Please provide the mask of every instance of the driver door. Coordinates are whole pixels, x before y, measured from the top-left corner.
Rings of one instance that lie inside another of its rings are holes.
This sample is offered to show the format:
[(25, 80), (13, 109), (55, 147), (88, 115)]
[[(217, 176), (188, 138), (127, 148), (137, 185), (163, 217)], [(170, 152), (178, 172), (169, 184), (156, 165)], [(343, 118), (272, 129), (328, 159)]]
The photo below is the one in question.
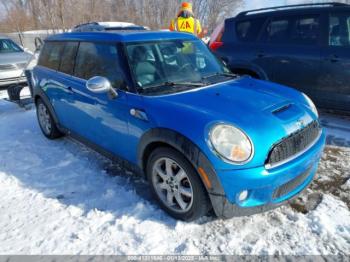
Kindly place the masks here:
[(82, 138), (114, 154), (124, 157), (128, 146), (128, 140), (129, 136), (128, 129), (128, 122), (130, 107), (128, 103), (128, 97), (126, 92), (118, 91), (118, 97), (113, 99), (105, 93), (100, 94), (89, 91), (86, 87), (87, 80), (95, 76), (102, 76), (108, 78), (114, 88), (121, 86), (123, 77), (119, 65), (119, 55), (116, 43), (110, 44), (86, 42), (81, 42), (79, 46), (74, 71), (74, 75), (71, 79), (72, 92), (74, 97), (73, 111), (70, 117), (74, 120), (71, 126), (72, 131), (79, 135)]

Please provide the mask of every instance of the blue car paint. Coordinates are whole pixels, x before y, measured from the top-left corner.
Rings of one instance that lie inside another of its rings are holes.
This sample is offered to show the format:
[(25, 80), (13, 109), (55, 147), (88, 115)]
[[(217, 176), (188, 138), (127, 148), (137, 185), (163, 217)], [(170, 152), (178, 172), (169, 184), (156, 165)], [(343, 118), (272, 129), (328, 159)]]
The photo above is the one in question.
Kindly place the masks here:
[[(147, 131), (156, 128), (161, 128), (173, 130), (187, 138), (200, 148), (201, 152), (208, 158), (215, 171), (228, 199), (231, 203), (245, 208), (282, 202), (294, 196), (307, 186), (315, 174), (325, 141), (323, 132), (315, 144), (300, 156), (278, 167), (267, 170), (264, 164), (273, 145), (282, 139), (300, 129), (299, 121), (306, 125), (317, 118), (300, 92), (275, 84), (246, 77), (184, 92), (155, 96), (143, 96), (139, 94), (119, 90), (117, 99), (109, 99), (106, 94), (94, 94), (85, 88), (86, 81), (39, 66), (34, 69), (35, 77), (52, 104), (60, 123), (75, 133), (136, 165), (138, 164), (137, 152), (140, 140)], [(240, 128), (250, 137), (254, 147), (254, 154), (252, 160), (243, 165), (237, 165), (222, 160), (211, 148), (208, 135), (211, 127), (218, 123), (228, 123)], [(48, 41), (66, 40), (115, 42), (154, 41), (173, 39), (195, 39), (192, 35), (180, 33), (159, 33), (146, 32), (142, 33), (111, 34), (105, 33), (63, 34), (49, 38)], [(272, 191), (309, 169), (311, 170), (307, 180), (288, 194), (278, 199), (272, 199)], [(132, 117), (130, 113), (132, 109), (143, 110), (147, 116), (148, 122)], [(243, 190), (249, 190), (249, 198), (242, 204), (236, 196)], [(289, 110), (279, 113), (274, 111), (284, 105), (289, 105)]]

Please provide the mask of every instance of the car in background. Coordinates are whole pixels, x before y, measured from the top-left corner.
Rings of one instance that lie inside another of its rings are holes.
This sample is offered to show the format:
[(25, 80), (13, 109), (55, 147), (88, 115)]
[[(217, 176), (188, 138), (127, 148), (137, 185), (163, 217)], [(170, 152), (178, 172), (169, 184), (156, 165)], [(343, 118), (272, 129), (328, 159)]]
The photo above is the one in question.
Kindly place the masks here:
[(136, 25), (132, 23), (122, 22), (88, 22), (90, 23), (86, 23), (75, 26), (72, 30), (72, 32), (83, 32), (104, 31), (113, 31), (128, 30), (126, 31), (135, 30), (149, 30), (149, 28), (148, 27)]
[(6, 89), (12, 85), (26, 85), (26, 78), (24, 74), (24, 71), (30, 61), (32, 57), (32, 54), (26, 51), (20, 46), (6, 36), (0, 36), (0, 89)]
[(224, 23), (217, 27), (211, 37), (210, 47), (217, 56), (224, 60), (233, 73), (244, 74), (257, 78), (271, 81), (295, 88), (305, 93), (313, 99), (317, 106), (330, 109), (350, 111), (350, 5), (338, 3), (311, 4), (295, 5), (267, 8), (242, 12), (235, 17), (226, 19)]
[(152, 192), (162, 208), (175, 218), (189, 221), (203, 216), (212, 208), (219, 217), (228, 218), (234, 216), (250, 215), (277, 207), (298, 194), (310, 184), (315, 174), (323, 150), (325, 135), (320, 125), (316, 108), (307, 96), (295, 90), (272, 83), (234, 75), (212, 54), (204, 43), (192, 34), (173, 32), (130, 32), (68, 33), (47, 37), (37, 64), (33, 71), (34, 97), (39, 125), (44, 135), (51, 140), (64, 135), (69, 135), (114, 160), (120, 160), (135, 171), (146, 176)]

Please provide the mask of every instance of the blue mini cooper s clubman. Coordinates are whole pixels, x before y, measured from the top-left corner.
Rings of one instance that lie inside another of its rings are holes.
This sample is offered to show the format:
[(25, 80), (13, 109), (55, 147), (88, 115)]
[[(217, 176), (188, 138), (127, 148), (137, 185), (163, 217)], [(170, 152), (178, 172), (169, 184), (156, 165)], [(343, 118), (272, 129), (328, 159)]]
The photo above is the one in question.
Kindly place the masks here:
[(188, 221), (199, 218), (212, 209), (217, 216), (225, 218), (252, 214), (265, 211), (283, 204), (307, 187), (315, 175), (325, 142), (325, 136), (319, 124), (317, 111), (312, 101), (304, 94), (289, 88), (247, 77), (236, 77), (214, 56), (202, 42), (190, 34), (163, 32), (122, 32), (118, 33), (92, 32), (88, 33), (68, 33), (48, 37), (42, 49), (38, 64), (34, 69), (32, 79), (38, 120), (44, 135), (51, 139), (69, 135), (111, 158), (121, 160), (145, 175), (160, 206), (173, 217)]

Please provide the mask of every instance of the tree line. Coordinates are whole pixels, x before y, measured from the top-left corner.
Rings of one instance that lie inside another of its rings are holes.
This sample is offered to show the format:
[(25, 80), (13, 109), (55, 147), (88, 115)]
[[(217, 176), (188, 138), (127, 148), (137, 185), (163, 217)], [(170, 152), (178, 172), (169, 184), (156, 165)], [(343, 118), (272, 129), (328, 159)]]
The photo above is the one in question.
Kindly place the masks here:
[[(60, 29), (67, 30), (79, 24), (95, 21), (118, 21), (129, 22), (150, 27), (152, 29), (163, 29), (168, 28), (171, 19), (175, 17), (183, 0), (0, 0), (5, 16), (0, 18), (0, 32), (21, 32), (30, 30), (49, 29)], [(243, 5), (243, 0), (192, 0), (195, 14), (201, 21), (203, 26), (211, 30), (226, 17), (232, 15), (239, 8)]]

